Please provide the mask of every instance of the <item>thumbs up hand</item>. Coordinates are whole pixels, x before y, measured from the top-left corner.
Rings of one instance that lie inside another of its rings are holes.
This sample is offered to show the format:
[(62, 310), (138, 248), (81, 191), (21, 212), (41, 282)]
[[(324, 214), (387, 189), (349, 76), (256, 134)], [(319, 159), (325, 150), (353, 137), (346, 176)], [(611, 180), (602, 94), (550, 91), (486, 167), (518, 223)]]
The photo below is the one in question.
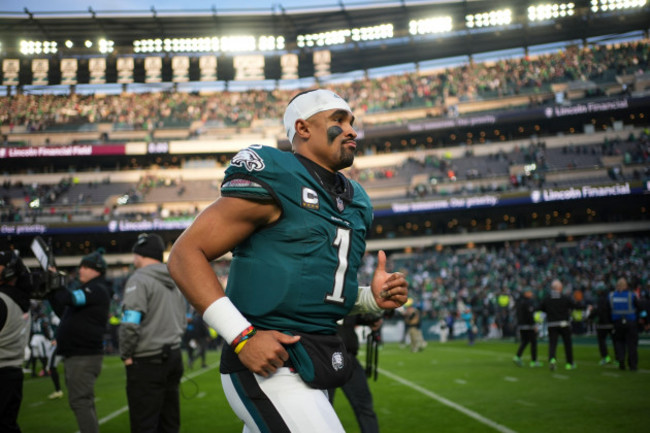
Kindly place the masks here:
[(384, 309), (392, 309), (397, 308), (404, 304), (408, 298), (408, 284), (403, 273), (398, 272), (392, 273), (386, 273), (386, 256), (385, 252), (380, 250), (377, 256), (377, 266), (374, 273), (371, 285), (373, 295), (378, 306)]

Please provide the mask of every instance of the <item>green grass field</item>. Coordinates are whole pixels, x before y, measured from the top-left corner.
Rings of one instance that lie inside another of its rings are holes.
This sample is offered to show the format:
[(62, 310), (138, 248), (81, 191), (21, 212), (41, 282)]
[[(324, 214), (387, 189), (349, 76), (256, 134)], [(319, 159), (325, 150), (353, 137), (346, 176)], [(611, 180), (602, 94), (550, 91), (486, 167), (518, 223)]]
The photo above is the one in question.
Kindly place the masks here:
[[(543, 433), (578, 432), (646, 432), (648, 422), (648, 395), (650, 391), (650, 347), (641, 344), (639, 351), (639, 372), (621, 371), (615, 366), (599, 366), (596, 341), (573, 345), (578, 369), (569, 372), (562, 369), (552, 372), (547, 368), (519, 368), (511, 361), (517, 346), (513, 341), (478, 342), (470, 348), (464, 340), (445, 343), (431, 342), (423, 352), (413, 353), (395, 343), (384, 344), (379, 353), (379, 378), (371, 384), (381, 428), (384, 433), (455, 432), (538, 432)], [(187, 370), (183, 380), (181, 401), (182, 433), (217, 432), (222, 433), (241, 432), (243, 426), (232, 413), (222, 392), (218, 375), (218, 352), (208, 352), (209, 368)], [(30, 378), (27, 374), (19, 422), (24, 433), (73, 433), (78, 430), (66, 398), (52, 401), (46, 398), (54, 389), (50, 378)], [(124, 369), (118, 357), (107, 356), (96, 386), (96, 403), (102, 433), (124, 433), (129, 431)], [(335, 406), (348, 433), (359, 431), (353, 414), (342, 392), (337, 392)], [(539, 359), (546, 360), (547, 345), (541, 342)], [(562, 344), (558, 348), (559, 362), (564, 363)], [(523, 356), (528, 362), (530, 354), (528, 349)]]

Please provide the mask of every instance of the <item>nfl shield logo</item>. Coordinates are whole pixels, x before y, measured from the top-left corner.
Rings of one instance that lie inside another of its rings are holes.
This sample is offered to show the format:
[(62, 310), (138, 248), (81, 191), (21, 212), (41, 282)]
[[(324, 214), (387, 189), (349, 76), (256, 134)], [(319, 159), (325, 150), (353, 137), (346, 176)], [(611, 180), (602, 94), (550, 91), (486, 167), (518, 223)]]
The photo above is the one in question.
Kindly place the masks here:
[(337, 206), (338, 210), (342, 213), (345, 207), (343, 200), (339, 197), (336, 198)]

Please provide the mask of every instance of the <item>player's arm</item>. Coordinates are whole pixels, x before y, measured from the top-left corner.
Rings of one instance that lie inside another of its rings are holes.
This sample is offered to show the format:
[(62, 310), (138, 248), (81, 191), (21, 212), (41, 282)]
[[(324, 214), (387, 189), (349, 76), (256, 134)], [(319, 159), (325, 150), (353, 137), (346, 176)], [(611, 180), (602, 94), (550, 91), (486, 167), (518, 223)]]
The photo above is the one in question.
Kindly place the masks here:
[[(221, 197), (202, 212), (175, 242), (170, 253), (167, 264), (170, 274), (187, 299), (203, 316), (206, 322), (220, 333), (229, 344), (250, 324), (227, 299), (223, 299), (225, 292), (210, 264), (211, 261), (225, 254), (247, 238), (257, 230), (276, 221), (281, 215), (281, 209), (273, 202), (261, 202), (232, 197)], [(289, 357), (281, 343), (291, 344), (298, 339), (275, 331), (269, 332), (258, 332), (243, 348), (239, 354), (241, 361), (252, 371), (265, 376), (273, 372)]]
[(252, 234), (257, 229), (273, 222), (280, 216), (279, 208), (273, 203), (264, 203), (232, 197), (221, 197), (200, 213), (193, 223), (181, 234), (172, 247), (167, 264), (170, 274), (190, 303), (202, 314), (208, 306), (217, 299), (224, 296), (224, 290), (210, 264), (211, 261), (225, 254)]

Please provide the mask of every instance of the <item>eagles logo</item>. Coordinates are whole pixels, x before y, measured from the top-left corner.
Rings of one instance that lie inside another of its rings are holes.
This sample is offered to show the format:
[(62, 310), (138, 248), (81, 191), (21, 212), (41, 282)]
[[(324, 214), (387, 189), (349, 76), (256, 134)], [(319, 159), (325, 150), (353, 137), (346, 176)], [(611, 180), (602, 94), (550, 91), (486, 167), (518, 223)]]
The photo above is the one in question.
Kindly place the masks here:
[(343, 369), (345, 364), (344, 359), (342, 352), (334, 352), (332, 356), (331, 363), (332, 361), (332, 366), (335, 371), (338, 371)]
[(262, 159), (255, 151), (250, 148), (247, 148), (240, 151), (235, 155), (231, 161), (231, 165), (241, 167), (245, 167), (249, 171), (262, 171), (265, 167), (264, 161)]

